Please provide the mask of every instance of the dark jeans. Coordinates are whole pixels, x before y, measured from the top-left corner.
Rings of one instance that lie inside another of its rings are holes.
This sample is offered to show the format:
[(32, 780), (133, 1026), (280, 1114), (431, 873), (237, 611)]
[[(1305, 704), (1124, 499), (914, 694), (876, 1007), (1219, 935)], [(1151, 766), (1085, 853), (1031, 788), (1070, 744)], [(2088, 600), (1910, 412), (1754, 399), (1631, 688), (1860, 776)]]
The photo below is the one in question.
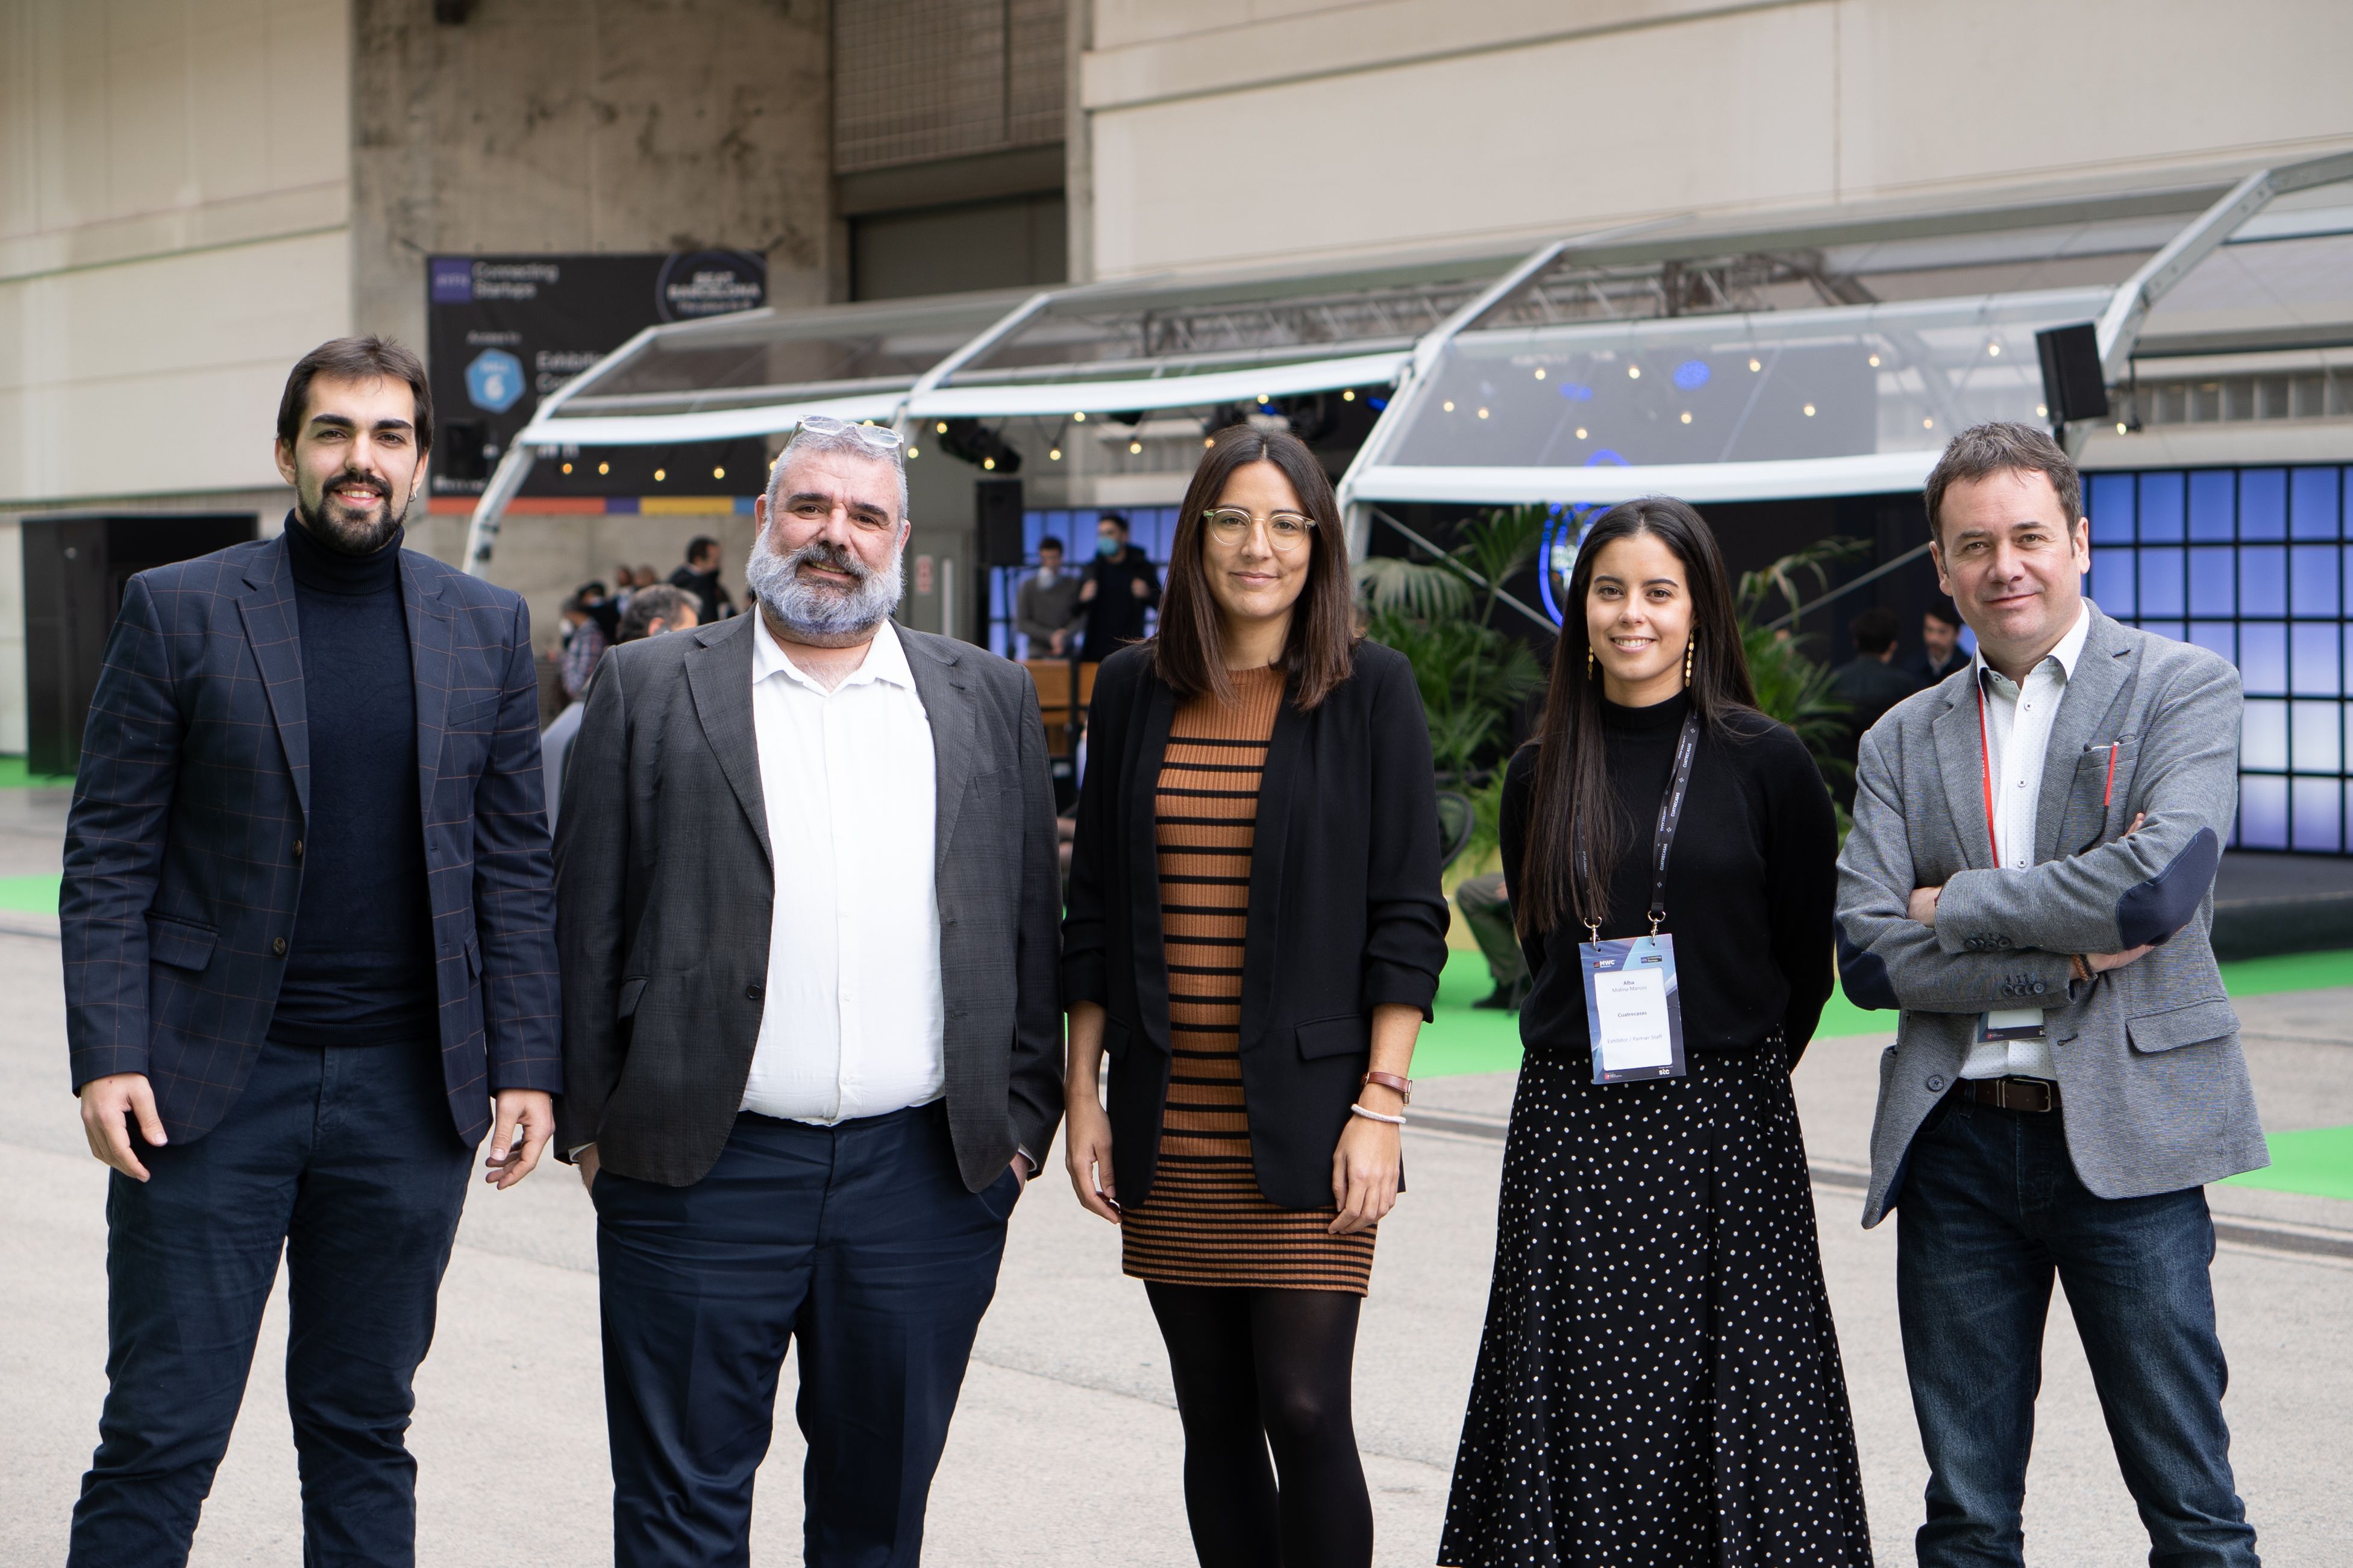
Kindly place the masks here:
[(2221, 1403), (2227, 1380), (2209, 1278), (2214, 1235), (2201, 1188), (2130, 1199), (2100, 1199), (2079, 1182), (2066, 1151), (2061, 1113), (2019, 1113), (1949, 1098), (1915, 1138), (1899, 1203), (1898, 1300), (1909, 1381), (1931, 1476), (1915, 1550), (1923, 1568), (2022, 1563), (2021, 1512), (2052, 1274), (2063, 1283), (2126, 1482), (2151, 1539), (2151, 1568), (2251, 1568), (2259, 1562), (2232, 1474)]
[(980, 1319), (993, 1295), (1008, 1219), (1021, 1184), (1009, 1170), (979, 1194), (965, 1189), (955, 1164), (944, 1106), (937, 1103), (828, 1128), (743, 1114), (712, 1172), (692, 1186), (675, 1189), (600, 1170), (596, 1182), (607, 1401), (614, 1480), (615, 1560), (619, 1568), (706, 1568), (746, 1563), (754, 1475), (769, 1446), (781, 1363), (797, 1338), (798, 1422), (807, 1445), (803, 1483), (806, 1562), (817, 1568), (918, 1563), (925, 1506)]
[(150, 1182), (111, 1174), (109, 1197), (109, 1383), (98, 1447), (72, 1520), (72, 1568), (149, 1568), (183, 1563), (244, 1394), (263, 1311), (284, 1249), (290, 1304), (285, 1380), (303, 1494), (303, 1563), (311, 1568), (413, 1563), (416, 1466), (403, 1441), (414, 1404), (411, 1378), (432, 1342), (437, 1296), (462, 1205), (471, 1156), (453, 1128), (436, 1042), (336, 1049), (264, 1044), (244, 1091), (215, 1130), (190, 1142), (140, 1149)]

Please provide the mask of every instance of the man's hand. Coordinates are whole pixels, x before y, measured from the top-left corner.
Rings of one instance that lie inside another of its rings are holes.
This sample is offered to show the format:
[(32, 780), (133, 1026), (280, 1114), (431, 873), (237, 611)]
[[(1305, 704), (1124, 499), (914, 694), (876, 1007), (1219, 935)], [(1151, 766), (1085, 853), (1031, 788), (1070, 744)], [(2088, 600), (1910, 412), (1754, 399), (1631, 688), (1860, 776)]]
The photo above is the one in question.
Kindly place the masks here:
[(147, 1076), (140, 1073), (116, 1073), (97, 1078), (84, 1084), (79, 1093), (81, 1119), (90, 1151), (100, 1161), (139, 1182), (148, 1182), (151, 1173), (136, 1155), (127, 1123), (135, 1117), (141, 1137), (151, 1146), (163, 1146), (167, 1141)]
[(591, 1143), (581, 1148), (574, 1157), (585, 1188), (592, 1193), (595, 1181), (600, 1163), (598, 1152), (595, 1144)]
[(1097, 596), (1098, 584), (1091, 575), (1082, 585), (1080, 595), (1080, 603), (1091, 604)]
[(1050, 639), (1050, 649), (1052, 654), (1059, 657), (1065, 653), (1067, 645), (1067, 631), (1058, 629), (1051, 634)]
[(495, 1098), (495, 1120), (485, 1163), (489, 1170), (484, 1181), (502, 1191), (520, 1182), (534, 1169), (554, 1127), (552, 1095), (543, 1090), (510, 1089), (500, 1091)]
[(2137, 962), (2153, 951), (2155, 944), (2145, 944), (2118, 952), (2084, 955), (2084, 965), (2095, 973), (2120, 968)]
[(1131, 577), (1129, 584), (1132, 595), (1140, 601), (1149, 597), (1149, 590), (1145, 583), (1140, 578)]
[(1933, 928), (1936, 922), (1936, 913), (1941, 893), (1941, 887), (1915, 889), (1910, 896), (1907, 911), (1910, 919), (1918, 923)]

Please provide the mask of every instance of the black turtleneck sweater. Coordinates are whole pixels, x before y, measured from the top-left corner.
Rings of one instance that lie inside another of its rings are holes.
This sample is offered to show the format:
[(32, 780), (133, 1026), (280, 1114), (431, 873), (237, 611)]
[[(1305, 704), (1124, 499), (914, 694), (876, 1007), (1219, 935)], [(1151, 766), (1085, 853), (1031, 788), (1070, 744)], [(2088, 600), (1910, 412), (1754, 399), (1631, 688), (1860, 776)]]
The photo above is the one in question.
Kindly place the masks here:
[(310, 757), (310, 809), (303, 837), (301, 890), (270, 1037), (294, 1045), (348, 1046), (433, 1039), (436, 1036), (436, 989), (417, 765), (417, 703), (399, 568), (400, 535), (368, 557), (349, 556), (324, 546), (290, 516), (285, 532), (297, 600)]
[[(1792, 731), (1757, 713), (1735, 717), (1730, 736), (1703, 731), (1668, 870), (1665, 931), (1673, 936), (1685, 1043), (1689, 1052), (1752, 1047), (1780, 1028), (1793, 1062), (1810, 1037), (1831, 990), (1837, 840), (1831, 805), (1817, 766)], [(1645, 933), (1651, 889), (1648, 854), (1688, 699), (1681, 695), (1643, 710), (1603, 704), (1605, 746), (1613, 782), (1626, 813), (1602, 937), (1614, 940)], [(1573, 921), (1523, 943), (1534, 984), (1520, 1013), (1523, 1043), (1533, 1056), (1587, 1063), (1590, 1048), (1578, 944), (1588, 934)], [(1518, 752), (1507, 771), (1500, 814), (1504, 866), (1515, 885), (1526, 842), (1536, 749)]]

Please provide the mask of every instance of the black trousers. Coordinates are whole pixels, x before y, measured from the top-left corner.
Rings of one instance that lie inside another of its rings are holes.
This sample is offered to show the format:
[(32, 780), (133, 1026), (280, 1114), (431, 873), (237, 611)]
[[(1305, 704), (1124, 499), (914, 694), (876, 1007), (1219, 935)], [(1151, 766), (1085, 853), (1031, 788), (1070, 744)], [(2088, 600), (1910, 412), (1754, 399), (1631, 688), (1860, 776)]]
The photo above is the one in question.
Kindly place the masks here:
[(301, 1479), (305, 1568), (406, 1567), (414, 1562), (416, 1464), (405, 1447), (415, 1371), (431, 1344), (438, 1292), (459, 1215), (471, 1156), (454, 1131), (436, 1042), (334, 1049), (265, 1044), (243, 1093), (217, 1127), (193, 1142), (140, 1149), (150, 1182), (111, 1174), (109, 1197), (109, 1381), (98, 1447), (73, 1514), (70, 1568), (167, 1568), (183, 1563), (241, 1403), (263, 1312), (283, 1251), (289, 1274), (288, 1398)]
[(617, 1568), (707, 1568), (746, 1563), (754, 1475), (768, 1448), (781, 1363), (797, 1340), (798, 1423), (807, 1445), (803, 1483), (806, 1562), (816, 1568), (918, 1563), (926, 1502), (980, 1319), (993, 1295), (1009, 1215), (1022, 1184), (1009, 1170), (979, 1194), (966, 1190), (957, 1170), (941, 1103), (826, 1127), (743, 1114), (713, 1170), (691, 1187), (671, 1188), (600, 1170), (595, 1184)]

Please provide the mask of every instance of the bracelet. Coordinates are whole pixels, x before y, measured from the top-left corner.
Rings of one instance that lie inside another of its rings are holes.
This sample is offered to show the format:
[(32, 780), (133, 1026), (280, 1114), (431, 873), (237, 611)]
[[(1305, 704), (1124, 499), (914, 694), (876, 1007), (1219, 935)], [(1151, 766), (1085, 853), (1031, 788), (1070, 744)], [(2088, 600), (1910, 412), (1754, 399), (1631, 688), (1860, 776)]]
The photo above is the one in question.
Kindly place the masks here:
[(1403, 1101), (1410, 1105), (1411, 1080), (1401, 1076), (1385, 1072), (1368, 1071), (1360, 1078), (1360, 1086), (1376, 1085), (1387, 1088), (1398, 1094)]
[(1401, 1127), (1407, 1124), (1409, 1119), (1402, 1115), (1389, 1115), (1371, 1110), (1359, 1104), (1352, 1104), (1349, 1109), (1354, 1115), (1379, 1122)]
[(2091, 983), (2095, 977), (2084, 955), (2078, 954), (2070, 956), (2071, 968), (2077, 981), (2087, 984)]

